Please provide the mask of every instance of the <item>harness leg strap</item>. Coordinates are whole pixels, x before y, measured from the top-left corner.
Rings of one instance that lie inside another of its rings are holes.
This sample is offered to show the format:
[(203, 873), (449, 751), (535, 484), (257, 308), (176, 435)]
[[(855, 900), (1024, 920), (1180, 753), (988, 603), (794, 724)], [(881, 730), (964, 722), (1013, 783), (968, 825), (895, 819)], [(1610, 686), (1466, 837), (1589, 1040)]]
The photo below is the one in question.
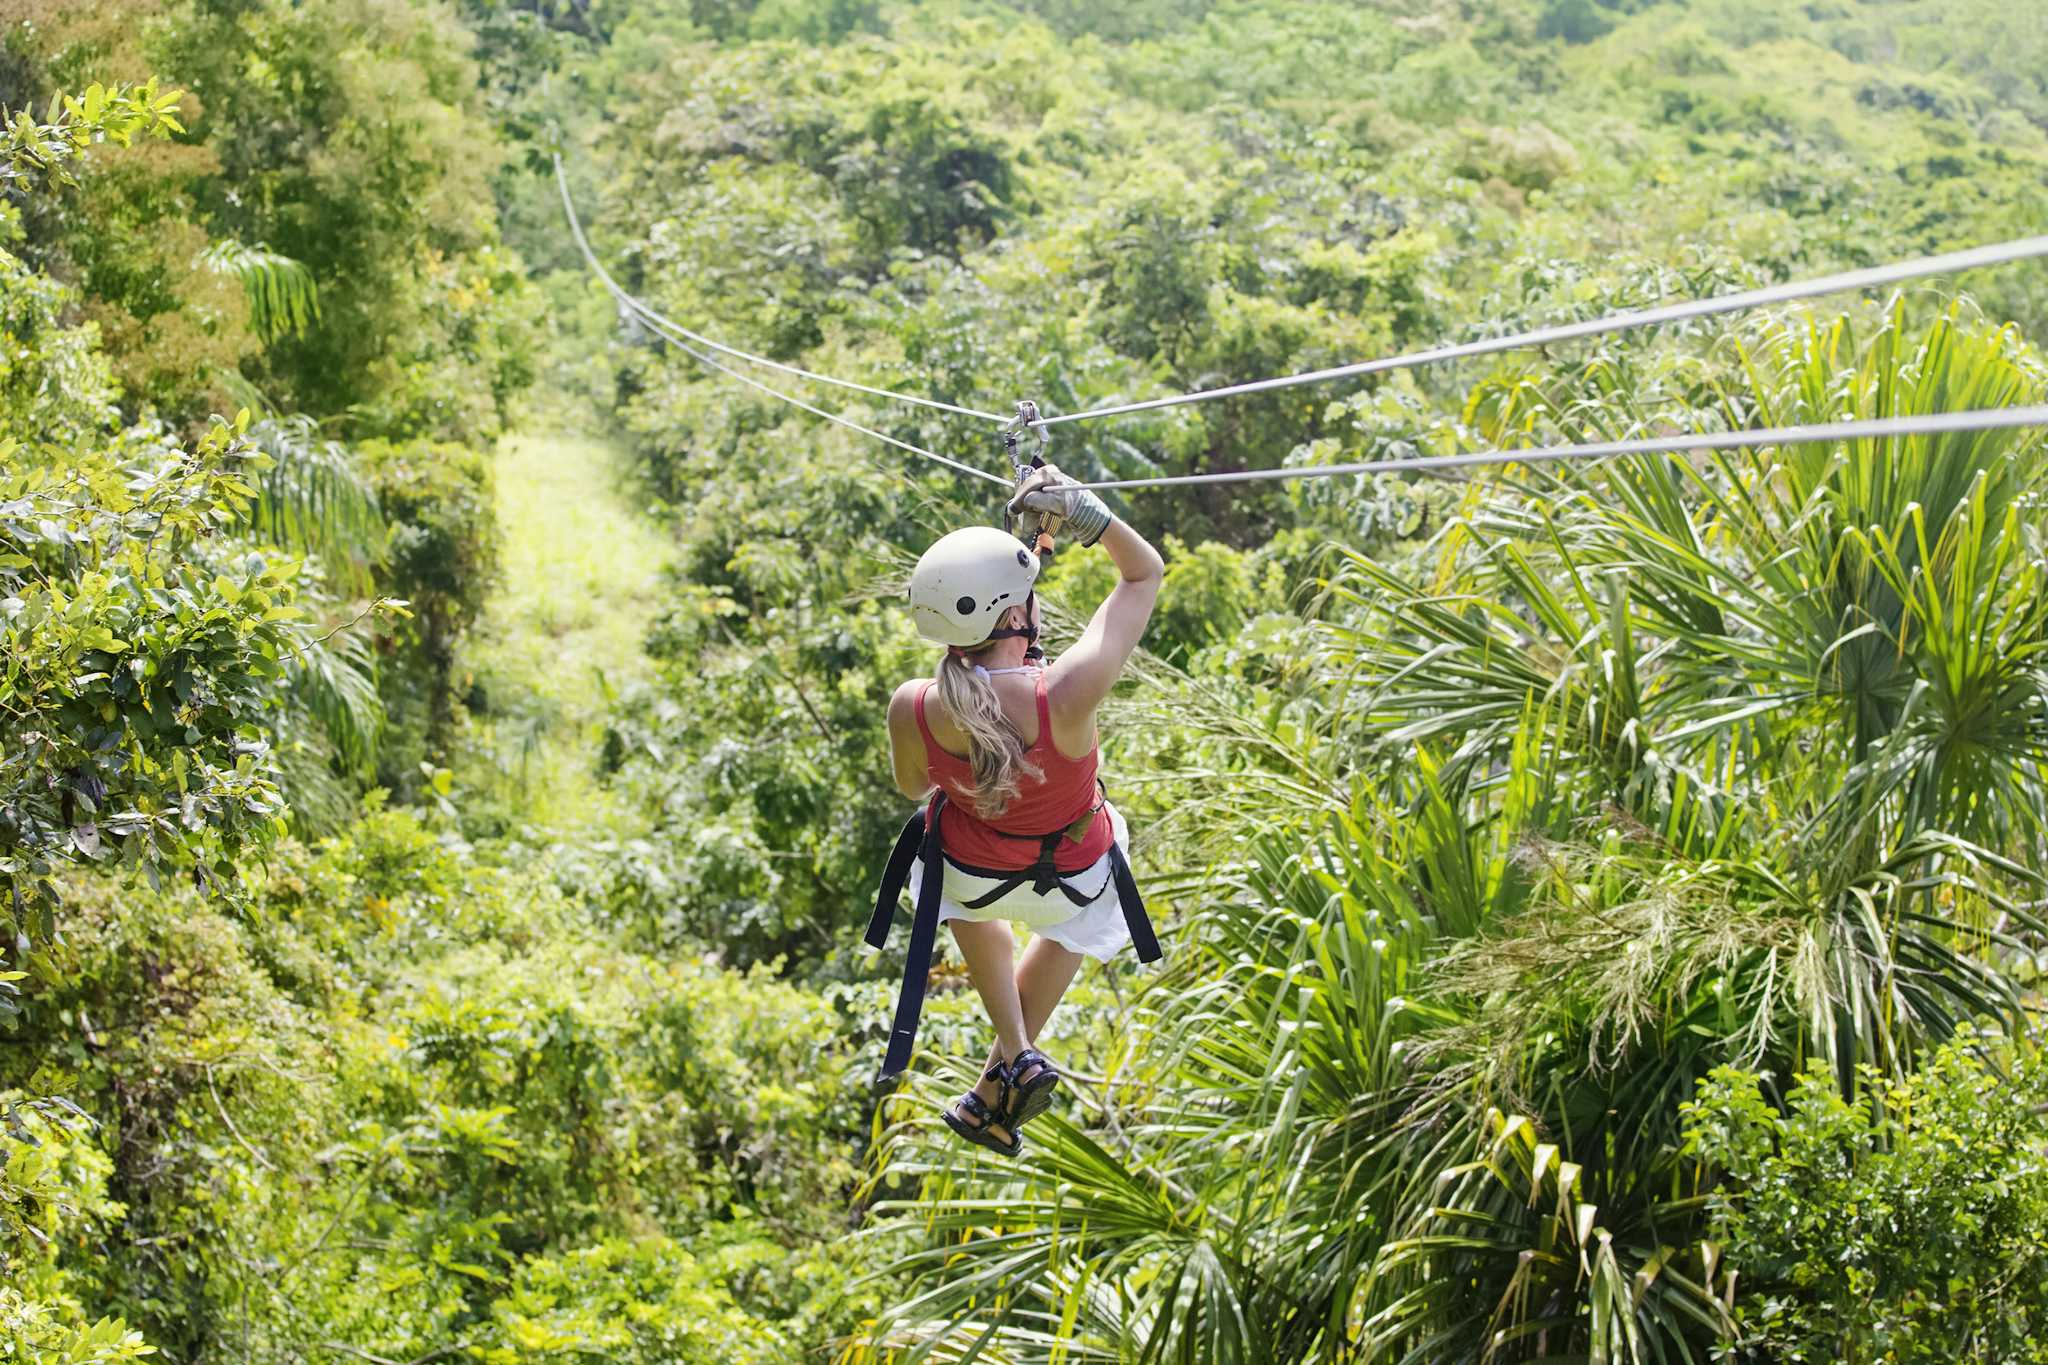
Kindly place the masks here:
[(894, 911), (925, 837), (927, 816), (925, 809), (919, 808), (906, 822), (889, 857), (881, 881), (875, 909), (864, 934), (864, 941), (878, 951), (885, 946)]
[(993, 905), (1024, 884), (1027, 879), (1026, 875), (1018, 875), (1002, 882), (990, 891), (964, 903), (962, 909), (979, 910)]
[(921, 852), (923, 872), (912, 924), (904, 971), (882, 1071), (877, 1080), (878, 1087), (892, 1084), (908, 1066), (921, 1014), (932, 957), (943, 890), (944, 864), (935, 821), (924, 836)]

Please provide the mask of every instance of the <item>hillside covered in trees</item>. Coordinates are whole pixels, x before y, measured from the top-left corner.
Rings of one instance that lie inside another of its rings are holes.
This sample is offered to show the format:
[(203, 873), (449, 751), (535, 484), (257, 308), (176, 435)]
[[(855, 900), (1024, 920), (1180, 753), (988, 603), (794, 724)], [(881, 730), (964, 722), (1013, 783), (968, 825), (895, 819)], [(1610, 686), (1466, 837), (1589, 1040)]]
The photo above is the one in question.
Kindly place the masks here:
[[(0, 1360), (262, 1365), (1267, 1362), (2048, 1362), (2048, 1077), (2039, 1052), (2048, 926), (2048, 451), (2036, 427), (1697, 452), (1679, 435), (2048, 402), (2048, 271), (2039, 260), (1735, 315), (1051, 427), (1052, 458), (1089, 480), (1266, 470), (1649, 436), (1673, 449), (1598, 461), (1136, 490), (1109, 499), (1168, 561), (1144, 656), (1105, 717), (1105, 764), (1162, 932), (1163, 964), (1090, 966), (1044, 1039), (1073, 1081), (1012, 1162), (959, 1142), (937, 1112), (979, 1069), (988, 1023), (943, 934), (915, 1070), (893, 1094), (873, 1089), (903, 956), (858, 940), (905, 803), (887, 781), (889, 695), (934, 664), (899, 604), (906, 567), (943, 530), (997, 518), (1001, 492), (707, 370), (601, 287), (567, 228), (564, 193), (619, 286), (687, 328), (787, 364), (974, 409), (1063, 413), (1245, 382), (2048, 232), (2048, 15), (1985, 0), (1128, 0), (22, 0), (0, 44), (0, 1292)], [(762, 371), (761, 380), (899, 440), (1007, 477), (994, 425)], [(1115, 581), (1100, 553), (1065, 546), (1042, 584), (1056, 651)]]

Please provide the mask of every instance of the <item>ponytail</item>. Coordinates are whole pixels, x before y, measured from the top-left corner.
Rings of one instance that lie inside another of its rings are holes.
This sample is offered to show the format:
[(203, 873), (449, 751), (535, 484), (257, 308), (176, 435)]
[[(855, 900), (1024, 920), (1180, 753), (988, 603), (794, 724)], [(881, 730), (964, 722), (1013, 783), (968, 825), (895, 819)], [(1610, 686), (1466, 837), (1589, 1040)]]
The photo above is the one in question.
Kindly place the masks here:
[(1026, 759), (1027, 749), (1021, 735), (1002, 709), (991, 682), (968, 658), (949, 650), (942, 656), (937, 669), (938, 695), (949, 716), (968, 736), (975, 813), (985, 819), (997, 819), (1017, 795), (1023, 780), (1040, 778), (1043, 771)]

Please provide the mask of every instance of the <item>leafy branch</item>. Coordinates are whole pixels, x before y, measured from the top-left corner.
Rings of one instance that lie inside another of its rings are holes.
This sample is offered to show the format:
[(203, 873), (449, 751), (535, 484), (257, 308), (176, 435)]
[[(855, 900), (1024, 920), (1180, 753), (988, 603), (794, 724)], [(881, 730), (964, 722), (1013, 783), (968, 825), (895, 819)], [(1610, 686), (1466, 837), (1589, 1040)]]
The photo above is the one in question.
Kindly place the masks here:
[(79, 96), (55, 94), (40, 122), (28, 107), (4, 113), (5, 131), (0, 136), (0, 186), (27, 191), (47, 183), (77, 185), (70, 165), (91, 145), (107, 142), (126, 147), (138, 137), (164, 138), (186, 131), (174, 112), (184, 98), (184, 91), (159, 92), (155, 77), (138, 85), (118, 83), (110, 87), (94, 82)]

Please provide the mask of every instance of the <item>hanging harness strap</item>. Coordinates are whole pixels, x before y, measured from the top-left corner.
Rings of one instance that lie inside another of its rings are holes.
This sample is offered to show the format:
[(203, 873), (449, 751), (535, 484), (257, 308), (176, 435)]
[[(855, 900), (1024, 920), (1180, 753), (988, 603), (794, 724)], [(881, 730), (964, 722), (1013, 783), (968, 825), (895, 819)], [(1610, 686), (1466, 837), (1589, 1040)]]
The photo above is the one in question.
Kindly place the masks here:
[[(922, 863), (922, 877), (911, 923), (911, 935), (884, 1063), (876, 1084), (892, 1084), (908, 1066), (921, 1015), (938, 923), (946, 864), (938, 816), (946, 800), (941, 792), (928, 810), (920, 809), (906, 821), (887, 862), (863, 941), (875, 949), (883, 948), (913, 864)], [(992, 871), (954, 864), (972, 875), (1005, 878), (999, 889), (965, 904), (964, 909), (984, 909), (1029, 880), (1041, 896), (1056, 886), (1078, 909), (1095, 899), (1077, 891), (1053, 865), (1054, 849), (1076, 829), (1075, 825), (1045, 836), (1004, 835), (1010, 838), (1030, 838), (1041, 845), (1038, 862), (1020, 872)], [(1122, 846), (1113, 843), (1109, 849), (1110, 870), (1122, 913), (1140, 962), (1158, 961), (1162, 954)]]
[(922, 809), (907, 821), (889, 860), (865, 940), (877, 950), (884, 946), (896, 904), (904, 888), (913, 861), (922, 861), (923, 873), (912, 921), (910, 941), (879, 1084), (891, 1084), (908, 1066), (920, 1020), (935, 940), (943, 889), (943, 862), (937, 813), (945, 798), (940, 794), (928, 815)]
[(910, 870), (920, 854), (926, 836), (927, 812), (920, 806), (907, 820), (890, 854), (880, 884), (876, 905), (864, 935), (864, 942), (878, 950), (884, 948), (895, 907), (907, 882)]
[(1144, 964), (1157, 961), (1163, 956), (1126, 856), (1120, 844), (1113, 843), (1109, 851), (1111, 871), (1125, 919), (1139, 961)]

